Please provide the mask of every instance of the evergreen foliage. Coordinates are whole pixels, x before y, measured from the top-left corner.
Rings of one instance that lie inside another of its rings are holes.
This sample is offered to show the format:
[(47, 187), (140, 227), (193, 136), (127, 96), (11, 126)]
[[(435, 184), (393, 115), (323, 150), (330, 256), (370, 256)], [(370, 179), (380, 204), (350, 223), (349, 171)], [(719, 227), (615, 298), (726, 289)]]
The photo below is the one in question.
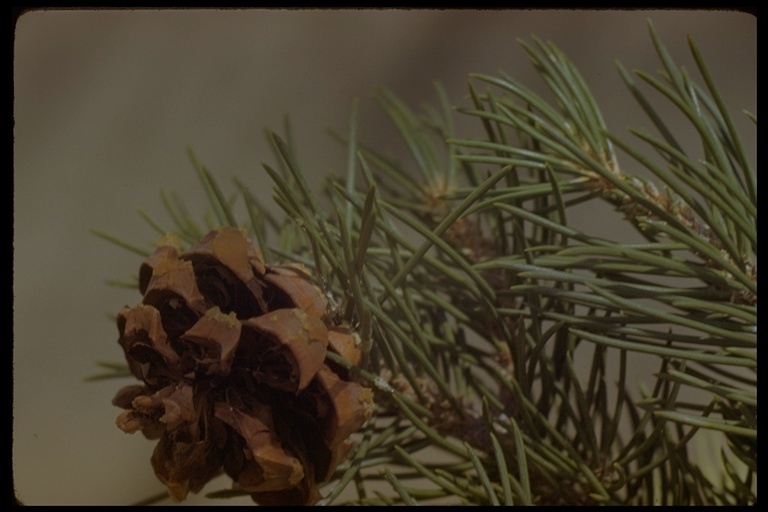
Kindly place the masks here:
[[(658, 75), (618, 69), (629, 91), (650, 119), (657, 133), (633, 130), (630, 137), (607, 128), (585, 81), (560, 49), (536, 39), (521, 43), (551, 93), (551, 102), (508, 75), (470, 75), (469, 105), (454, 110), (438, 85), (438, 105), (416, 112), (384, 88), (376, 98), (411, 154), (408, 162), (391, 161), (384, 150), (357, 140), (355, 106), (347, 135), (337, 136), (349, 147), (345, 177), (328, 179), (323, 198), (310, 188), (289, 144), (272, 132), (279, 166), (263, 165), (275, 186), (274, 198), (286, 216), (273, 216), (239, 180), (230, 198), (193, 154), (192, 160), (210, 201), (208, 228), (224, 225), (246, 227), (268, 264), (285, 261), (304, 263), (333, 303), (332, 316), (355, 327), (367, 357), (356, 367), (331, 352), (328, 357), (353, 371), (375, 394), (374, 416), (356, 437), (357, 448), (325, 491), (322, 503), (393, 504), (755, 504), (757, 495), (757, 391), (756, 172), (694, 41), (688, 41), (703, 84), (674, 62), (651, 27), (651, 38), (663, 68)], [(641, 244), (609, 239), (567, 221), (572, 208), (606, 200), (642, 238)], [(170, 228), (141, 213), (160, 236), (172, 231), (189, 244), (205, 232), (176, 195), (161, 196), (173, 224)], [(681, 112), (701, 139), (699, 149), (683, 148), (665, 122), (666, 110)], [(455, 115), (471, 116), (482, 128), (482, 137), (465, 138), (453, 131)], [(125, 368), (105, 362), (106, 376), (124, 375)], [(651, 94), (667, 101), (663, 111), (652, 108)], [(97, 232), (146, 256), (148, 252)], [(700, 447), (706, 444), (717, 455), (715, 459)], [(242, 222), (237, 219), (238, 208), (247, 214)], [(212, 497), (233, 495), (224, 489)]]

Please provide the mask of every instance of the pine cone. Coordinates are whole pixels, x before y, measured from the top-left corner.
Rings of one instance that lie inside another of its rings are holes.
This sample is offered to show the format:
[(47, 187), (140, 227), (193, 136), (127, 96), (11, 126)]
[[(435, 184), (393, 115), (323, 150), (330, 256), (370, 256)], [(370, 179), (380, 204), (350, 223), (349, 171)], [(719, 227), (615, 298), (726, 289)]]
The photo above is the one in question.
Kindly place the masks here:
[(156, 476), (166, 485), (173, 500), (182, 501), (190, 491), (197, 492), (223, 469), (233, 480), (235, 488), (251, 494), (255, 502), (266, 505), (314, 504), (320, 497), (318, 485), (331, 479), (338, 464), (345, 459), (351, 446), (349, 437), (370, 418), (372, 391), (351, 380), (347, 372), (324, 360), (329, 349), (357, 364), (361, 353), (348, 327), (330, 325), (325, 316), (327, 301), (300, 265), (268, 266), (240, 229), (224, 227), (210, 233), (183, 254), (171, 238), (165, 238), (140, 268), (139, 287), (144, 299), (134, 308), (123, 308), (118, 317), (119, 340), (132, 373), (144, 383), (121, 389), (112, 402), (125, 410), (116, 420), (118, 427), (129, 434), (140, 430), (149, 439), (159, 439), (151, 460)]

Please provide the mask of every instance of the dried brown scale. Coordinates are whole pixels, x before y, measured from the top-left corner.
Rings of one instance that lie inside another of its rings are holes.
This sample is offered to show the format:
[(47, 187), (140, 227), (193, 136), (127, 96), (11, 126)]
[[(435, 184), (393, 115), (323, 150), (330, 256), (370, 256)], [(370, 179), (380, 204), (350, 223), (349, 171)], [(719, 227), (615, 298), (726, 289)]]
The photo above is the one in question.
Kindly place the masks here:
[(242, 456), (233, 458), (241, 465), (225, 466), (225, 470), (232, 475), (238, 488), (248, 492), (277, 491), (296, 486), (305, 475), (300, 461), (286, 452), (276, 433), (271, 407), (254, 401), (239, 401), (234, 406), (219, 402), (215, 404), (215, 417), (221, 420), (242, 438)]
[[(336, 326), (328, 330), (329, 347), (332, 351), (340, 355), (353, 365), (357, 366), (361, 363), (362, 355), (359, 346), (359, 337), (354, 334), (348, 326)], [(331, 368), (345, 380), (349, 380), (350, 376), (349, 371), (336, 365), (331, 365)]]
[(122, 334), (119, 341), (128, 358), (129, 367), (133, 375), (151, 385), (158, 385), (162, 381), (174, 378), (171, 368), (175, 368), (180, 358), (171, 348), (161, 320), (159, 311), (154, 307), (141, 304), (133, 308), (125, 308), (118, 314), (118, 329)]
[(304, 311), (296, 308), (278, 310), (244, 321), (243, 326), (252, 332), (248, 334), (263, 341), (258, 354), (254, 354), (259, 364), (251, 370), (259, 376), (261, 381), (269, 384), (276, 389), (297, 392), (304, 390), (315, 376), (323, 363), (328, 342), (328, 331), (325, 325), (319, 318), (307, 315)]
[(317, 290), (311, 282), (308, 275), (302, 271), (300, 267), (294, 266), (283, 265), (281, 266), (271, 266), (264, 276), (265, 280), (276, 287), (283, 292), (287, 299), (310, 316), (322, 317), (326, 311), (327, 305), (325, 300), (318, 297)]
[(196, 323), (179, 338), (186, 346), (184, 352), (185, 359), (180, 366), (184, 373), (194, 371), (210, 375), (228, 375), (241, 334), (242, 327), (233, 313), (224, 315), (217, 306), (206, 311), (205, 315), (199, 318)]
[(154, 268), (163, 261), (170, 260), (174, 260), (178, 259), (179, 251), (179, 240), (173, 237), (167, 236), (160, 241), (156, 250), (144, 261), (140, 267), (139, 276), (139, 291), (144, 294), (151, 278), (154, 272)]
[(156, 477), (166, 485), (173, 500), (183, 500), (189, 492), (198, 492), (222, 470), (232, 478), (235, 488), (250, 493), (256, 503), (285, 505), (312, 504), (321, 497), (318, 485), (330, 479), (351, 448), (349, 437), (371, 416), (372, 392), (350, 379), (350, 373), (324, 363), (329, 349), (356, 363), (361, 359), (360, 350), (349, 327), (331, 324), (326, 314), (327, 301), (303, 268), (296, 265), (267, 266), (241, 230), (227, 227), (211, 231), (188, 250), (181, 253), (178, 242), (167, 236), (140, 266), (139, 287), (144, 297), (138, 306), (123, 308), (118, 317), (119, 340), (132, 373), (144, 384), (125, 387), (117, 393), (112, 403), (124, 410), (115, 422), (125, 433), (140, 431), (149, 439), (158, 439), (151, 461)]

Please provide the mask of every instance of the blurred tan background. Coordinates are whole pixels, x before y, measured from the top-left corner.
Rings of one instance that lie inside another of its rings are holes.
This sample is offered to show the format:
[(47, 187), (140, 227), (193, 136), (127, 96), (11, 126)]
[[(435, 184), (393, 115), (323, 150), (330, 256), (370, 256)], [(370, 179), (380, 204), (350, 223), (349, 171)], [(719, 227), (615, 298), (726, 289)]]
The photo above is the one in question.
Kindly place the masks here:
[[(121, 433), (113, 423), (118, 411), (109, 402), (123, 381), (83, 383), (83, 378), (96, 372), (95, 360), (121, 360), (116, 328), (105, 316), (139, 300), (139, 293), (107, 287), (103, 280), (136, 274), (140, 258), (92, 236), (88, 230), (97, 227), (144, 246), (157, 237), (134, 211), (139, 207), (165, 221), (158, 192), (177, 190), (193, 211), (204, 199), (185, 149), (189, 145), (229, 190), (234, 175), (246, 182), (263, 202), (269, 202), (271, 187), (260, 162), (275, 163), (263, 135), (265, 127), (281, 131), (285, 114), (291, 117), (301, 163), (313, 179), (345, 168), (345, 150), (327, 135), (326, 128), (345, 130), (353, 98), (361, 98), (361, 138), (385, 149), (391, 130), (383, 127), (383, 117), (370, 100), (376, 86), (385, 85), (412, 105), (435, 100), (433, 81), (442, 81), (453, 103), (464, 105), (468, 72), (494, 73), (501, 69), (532, 86), (541, 86), (517, 40), (535, 34), (560, 46), (578, 66), (602, 107), (609, 127), (650, 126), (620, 82), (614, 61), (653, 73), (660, 68), (645, 23), (649, 17), (671, 53), (697, 77), (685, 37), (691, 35), (699, 45), (731, 111), (756, 110), (756, 19), (749, 14), (724, 11), (426, 11), (206, 10), (126, 11), (30, 11), (17, 20), (14, 54), (14, 326), (13, 481), (18, 498), (28, 504), (126, 504), (163, 490), (148, 463), (153, 443)], [(740, 117), (751, 153), (756, 153), (753, 132)], [(223, 489), (227, 481), (216, 481), (205, 490)], [(475, 130), (474, 122), (459, 124), (461, 130)]]

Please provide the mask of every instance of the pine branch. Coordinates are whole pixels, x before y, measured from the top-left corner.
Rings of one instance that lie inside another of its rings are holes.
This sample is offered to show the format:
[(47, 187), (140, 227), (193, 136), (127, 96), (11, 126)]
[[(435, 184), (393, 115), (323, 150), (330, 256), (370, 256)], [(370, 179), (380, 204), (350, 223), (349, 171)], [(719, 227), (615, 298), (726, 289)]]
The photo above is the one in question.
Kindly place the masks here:
[[(257, 241), (267, 262), (286, 260), (305, 264), (329, 301), (328, 319), (352, 327), (366, 353), (357, 365), (331, 351), (327, 359), (375, 392), (375, 414), (355, 437), (357, 448), (339, 468), (321, 503), (406, 504), (749, 504), (756, 502), (757, 375), (756, 172), (695, 43), (689, 43), (705, 88), (675, 63), (650, 25), (651, 38), (664, 69), (659, 77), (618, 69), (629, 91), (651, 120), (659, 135), (632, 130), (633, 143), (608, 128), (585, 80), (561, 50), (537, 39), (521, 44), (555, 100), (551, 102), (509, 76), (470, 75), (470, 106), (455, 110), (478, 121), (482, 136), (457, 136), (446, 94), (437, 86), (439, 106), (413, 111), (390, 91), (379, 89), (378, 104), (397, 130), (412, 161), (395, 162), (357, 138), (357, 102), (353, 106), (348, 134), (336, 137), (348, 146), (345, 177), (329, 181), (325, 191), (329, 211), (307, 184), (290, 142), (269, 133), (280, 167), (263, 166), (275, 185), (274, 199), (286, 215), (282, 220), (267, 212), (238, 180), (248, 217), (242, 224), (211, 173), (190, 153), (218, 225), (245, 226)], [(605, 238), (568, 224), (569, 209), (591, 201), (606, 201), (646, 240), (643, 244)], [(688, 154), (643, 92), (659, 94), (686, 117), (701, 139), (701, 154)], [(177, 238), (191, 245), (203, 232), (176, 196), (161, 195)], [(720, 436), (719, 460), (708, 460), (694, 445), (704, 432)], [(629, 369), (650, 358), (658, 368), (639, 384), (628, 378)], [(95, 233), (145, 257), (151, 253), (104, 233)], [(653, 178), (640, 178), (625, 171), (638, 165)], [(165, 233), (161, 223), (139, 212), (156, 232)], [(109, 366), (116, 376), (128, 370)]]

